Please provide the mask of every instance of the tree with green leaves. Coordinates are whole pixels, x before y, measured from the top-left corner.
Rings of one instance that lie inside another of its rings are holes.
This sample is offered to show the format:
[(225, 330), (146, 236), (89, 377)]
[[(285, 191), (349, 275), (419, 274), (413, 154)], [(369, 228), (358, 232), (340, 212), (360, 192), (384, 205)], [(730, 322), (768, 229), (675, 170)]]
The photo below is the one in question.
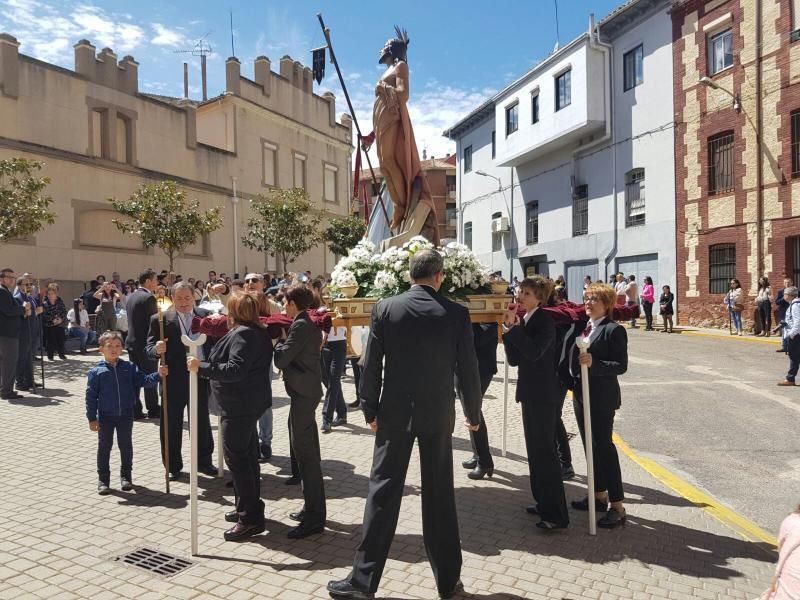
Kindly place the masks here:
[(323, 234), (324, 239), (327, 243), (330, 250), (337, 256), (346, 256), (350, 249), (354, 248), (358, 242), (362, 240), (367, 230), (366, 224), (362, 218), (353, 215), (337, 218), (332, 218), (328, 227)]
[(312, 213), (307, 194), (301, 187), (292, 189), (272, 189), (267, 196), (260, 195), (250, 201), (253, 214), (247, 221), (248, 231), (241, 241), (245, 246), (278, 258), (285, 273), (288, 264), (318, 245), (321, 240), (319, 226), (324, 215), (320, 213)]
[(38, 177), (34, 174), (44, 167), (40, 162), (23, 158), (0, 159), (0, 243), (5, 243), (11, 240), (25, 238), (34, 234), (43, 229), (46, 224), (54, 224), (56, 215), (48, 209), (53, 199), (42, 193), (51, 180), (46, 177)]
[(202, 210), (197, 200), (187, 202), (185, 191), (179, 190), (175, 181), (166, 180), (148, 184), (142, 184), (127, 201), (109, 199), (114, 209), (127, 219), (113, 219), (115, 226), (124, 233), (140, 237), (146, 248), (157, 246), (162, 249), (168, 257), (170, 273), (173, 273), (174, 258), (187, 247), (195, 243), (198, 237), (213, 232), (222, 226), (221, 207), (213, 207), (207, 210)]

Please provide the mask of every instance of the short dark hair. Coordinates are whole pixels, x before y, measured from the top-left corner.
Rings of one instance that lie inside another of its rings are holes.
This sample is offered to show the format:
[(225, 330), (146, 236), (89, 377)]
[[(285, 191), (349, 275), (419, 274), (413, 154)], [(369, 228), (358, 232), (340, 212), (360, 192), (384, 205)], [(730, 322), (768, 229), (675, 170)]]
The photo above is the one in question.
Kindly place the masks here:
[(426, 248), (418, 251), (410, 258), (410, 276), (412, 280), (419, 280), (428, 279), (443, 271), (444, 267), (444, 263), (442, 255), (435, 250)]
[(123, 340), (121, 332), (115, 331), (107, 330), (99, 336), (98, 341), (98, 347), (101, 348), (107, 343), (112, 340), (118, 340), (123, 345)]
[(629, 274), (629, 280), (631, 281), (635, 281), (635, 275), (631, 274), (630, 276)]
[(138, 280), (139, 284), (142, 285), (147, 281), (153, 279), (157, 277), (157, 275), (155, 271), (151, 269), (146, 269), (140, 273)]
[(314, 300), (314, 295), (311, 289), (305, 285), (301, 284), (295, 284), (288, 288), (285, 296), (287, 304), (293, 301), (298, 310), (302, 311), (308, 309)]

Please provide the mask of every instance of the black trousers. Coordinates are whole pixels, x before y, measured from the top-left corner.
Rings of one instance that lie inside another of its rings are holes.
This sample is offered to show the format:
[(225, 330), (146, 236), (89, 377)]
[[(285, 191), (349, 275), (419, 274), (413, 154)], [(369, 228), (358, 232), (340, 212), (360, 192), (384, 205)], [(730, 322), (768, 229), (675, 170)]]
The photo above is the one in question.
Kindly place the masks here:
[(322, 369), (322, 381), (326, 388), (322, 412), (322, 423), (332, 423), (335, 411), (337, 418), (347, 418), (347, 407), (343, 395), (341, 381), (344, 370), (346, 358), (346, 340), (327, 342), (321, 353)]
[(792, 339), (785, 339), (790, 366), (785, 380), (794, 382), (800, 369), (800, 336), (796, 336)]
[(246, 524), (259, 524), (264, 522), (264, 503), (260, 498), (260, 482), (259, 449), (257, 431), (257, 415), (243, 417), (222, 417), (221, 422), (224, 456), (232, 477), (236, 498), (236, 510), (239, 514), (239, 521)]
[(556, 430), (560, 415), (559, 402), (545, 401), (539, 397), (530, 401), (521, 402), (523, 427), (528, 459), (530, 484), (533, 498), (537, 506), (542, 519), (560, 525), (567, 525), (569, 521), (564, 488), (561, 472), (561, 466), (556, 448)]
[(326, 504), (321, 465), (321, 454), (315, 416), (316, 409), (319, 404), (319, 399), (313, 399), (302, 397), (291, 397), (289, 422), (291, 450), (294, 454), (302, 483), (305, 515), (304, 523), (311, 527), (325, 523), (326, 517)]
[(378, 587), (397, 525), (408, 466), (415, 439), (418, 443), (421, 467), (421, 496), (424, 546), (440, 593), (451, 592), (460, 577), (462, 561), (453, 479), (452, 436), (450, 432), (416, 434), (403, 431), (387, 431), (379, 429), (376, 436), (361, 542), (357, 550), (349, 580), (357, 588), (375, 593)]
[[(478, 464), (485, 469), (493, 469), (494, 465), (490, 450), (488, 438), (488, 433), (484, 417), (481, 410), (480, 417), (480, 428), (477, 432), (470, 431), (469, 434), (474, 457), (478, 460)], [(481, 389), (483, 398), (492, 380), (492, 375), (481, 376)]]
[(19, 339), (18, 355), (16, 369), (16, 385), (17, 389), (26, 388), (31, 388), (33, 384), (33, 357), (32, 348), (34, 327), (31, 323), (31, 318), (26, 318), (22, 320)]
[(56, 326), (45, 326), (45, 338), (48, 357), (52, 359), (54, 354), (63, 355), (65, 354), (65, 329), (60, 325)]
[(772, 326), (772, 309), (770, 300), (765, 301), (757, 304), (758, 312), (762, 328), (762, 332), (771, 332)]
[[(139, 368), (139, 370), (146, 374), (155, 372), (158, 368), (157, 362), (153, 361), (148, 358), (144, 349), (130, 348), (128, 350), (130, 361)], [(157, 388), (144, 388), (145, 406), (147, 414), (152, 417), (160, 414)], [(137, 414), (144, 412), (141, 405), (140, 395), (137, 389), (137, 397), (139, 399), (135, 408)]]
[[(184, 417), (189, 422), (189, 379), (173, 375), (174, 379), (167, 376), (168, 393), (167, 402), (169, 445), (169, 472), (176, 473), (183, 470), (182, 445)], [(214, 443), (208, 409), (209, 383), (206, 379), (198, 378), (198, 463), (201, 468), (213, 464)], [(162, 456), (164, 462), (164, 446), (163, 405), (162, 401), (161, 412), (162, 424), (160, 428), (160, 433)]]
[[(596, 410), (592, 405), (590, 418), (592, 430), (593, 452), (593, 459), (595, 478), (595, 492), (608, 492), (610, 502), (624, 501), (624, 496), (618, 452), (612, 440), (615, 411)], [(576, 387), (573, 403), (576, 418), (583, 443), (585, 448), (584, 410), (579, 386)]]
[(133, 417), (100, 417), (99, 422), (97, 461), (97, 469), (99, 480), (109, 485), (110, 481), (110, 455), (113, 444), (114, 432), (116, 431), (121, 460), (120, 475), (130, 477), (132, 472), (133, 450), (132, 439)]
[(652, 314), (653, 302), (643, 301), (642, 304), (645, 316), (647, 329), (652, 329), (653, 322), (653, 318)]

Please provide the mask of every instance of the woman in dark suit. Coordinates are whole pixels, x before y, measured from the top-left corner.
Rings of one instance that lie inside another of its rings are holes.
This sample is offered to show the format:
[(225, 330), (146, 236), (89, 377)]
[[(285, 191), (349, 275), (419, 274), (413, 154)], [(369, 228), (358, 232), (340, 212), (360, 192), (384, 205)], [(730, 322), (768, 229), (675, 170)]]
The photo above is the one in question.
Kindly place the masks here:
[[(571, 372), (574, 378), (574, 409), (581, 436), (585, 443), (584, 416), (581, 381), (581, 365), (588, 366), (591, 411), (590, 418), (592, 430), (595, 483), (594, 502), (598, 511), (608, 513), (598, 520), (598, 527), (613, 528), (625, 523), (626, 517), (621, 472), (617, 450), (612, 440), (615, 411), (621, 407), (621, 395), (617, 377), (626, 372), (628, 360), (626, 330), (613, 321), (612, 315), (616, 299), (616, 291), (608, 285), (596, 283), (589, 286), (585, 293), (585, 308), (590, 320), (582, 336), (591, 343), (586, 354), (579, 354), (576, 345), (572, 347)], [(570, 503), (576, 510), (588, 510), (589, 498)]]
[(227, 301), (228, 320), (231, 330), (217, 342), (206, 361), (200, 361), (192, 356), (188, 360), (188, 369), (210, 379), (211, 391), (220, 408), (224, 456), (231, 473), (236, 494), (236, 510), (225, 514), (225, 519), (236, 524), (223, 535), (227, 541), (238, 541), (265, 531), (264, 503), (260, 498), (260, 476), (257, 422), (262, 413), (273, 404), (268, 370), (274, 349), (268, 334), (259, 321), (259, 305), (257, 297), (252, 293), (236, 292)]
[(503, 342), (510, 366), (519, 366), (516, 399), (522, 405), (522, 419), (528, 458), (531, 488), (535, 505), (528, 508), (528, 512), (539, 515), (541, 520), (537, 525), (540, 529), (553, 530), (566, 528), (569, 520), (560, 465), (556, 448), (556, 431), (560, 415), (558, 378), (556, 370), (555, 349), (556, 332), (553, 320), (539, 308), (547, 301), (552, 290), (552, 281), (540, 276), (523, 279), (519, 286), (518, 300), (527, 313), (521, 319), (513, 306), (505, 313)]

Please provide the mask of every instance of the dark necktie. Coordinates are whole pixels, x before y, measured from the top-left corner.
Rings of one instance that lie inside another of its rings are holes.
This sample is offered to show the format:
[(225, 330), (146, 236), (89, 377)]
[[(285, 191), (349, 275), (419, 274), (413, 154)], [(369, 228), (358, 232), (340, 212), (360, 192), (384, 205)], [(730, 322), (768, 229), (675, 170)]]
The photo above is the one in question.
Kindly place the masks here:
[(592, 323), (590, 320), (587, 324), (587, 325), (582, 334), (582, 335), (585, 339), (589, 337), (592, 330)]

